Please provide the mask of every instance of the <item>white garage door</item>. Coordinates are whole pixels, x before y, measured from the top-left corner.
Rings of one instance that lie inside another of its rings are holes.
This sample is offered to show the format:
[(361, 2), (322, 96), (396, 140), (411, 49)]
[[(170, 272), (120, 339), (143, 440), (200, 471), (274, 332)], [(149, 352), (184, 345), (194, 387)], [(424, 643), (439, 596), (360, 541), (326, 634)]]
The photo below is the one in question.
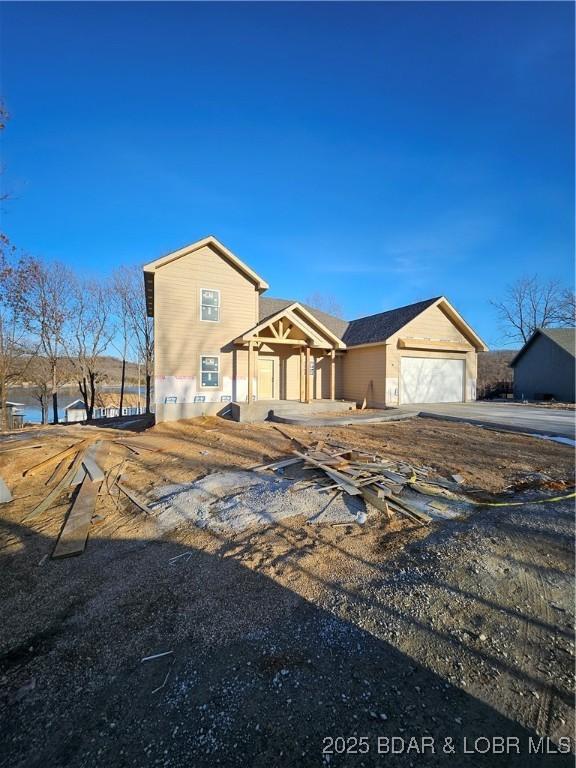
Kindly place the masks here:
[(400, 368), (400, 403), (425, 403), (462, 402), (464, 398), (464, 360), (436, 358), (402, 357)]

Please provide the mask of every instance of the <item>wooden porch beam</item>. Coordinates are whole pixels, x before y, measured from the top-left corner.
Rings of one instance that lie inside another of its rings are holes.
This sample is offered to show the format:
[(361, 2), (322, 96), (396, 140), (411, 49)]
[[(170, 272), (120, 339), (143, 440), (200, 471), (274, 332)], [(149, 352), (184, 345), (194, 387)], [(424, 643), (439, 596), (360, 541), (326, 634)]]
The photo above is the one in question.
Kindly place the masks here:
[(335, 400), (335, 389), (336, 367), (335, 363), (336, 359), (336, 353), (333, 348), (330, 352), (330, 400)]
[(310, 365), (310, 346), (306, 346), (305, 351), (305, 402), (310, 403)]
[(253, 341), (250, 341), (248, 345), (248, 394), (247, 398), (249, 403), (251, 403), (253, 399), (253, 387), (254, 365), (254, 347), (255, 345)]
[(272, 344), (280, 344), (296, 346), (300, 346), (304, 347), (308, 344), (305, 340), (291, 339), (283, 339), (272, 337), (263, 337), (259, 336), (257, 337), (252, 337), (248, 343), (257, 343), (261, 344), (265, 343)]
[[(274, 323), (272, 323), (268, 326), (272, 332), (273, 336), (276, 338), (280, 338), (281, 336), (278, 332), (274, 325)], [(282, 320), (280, 320), (280, 328), (281, 330), (281, 326)]]

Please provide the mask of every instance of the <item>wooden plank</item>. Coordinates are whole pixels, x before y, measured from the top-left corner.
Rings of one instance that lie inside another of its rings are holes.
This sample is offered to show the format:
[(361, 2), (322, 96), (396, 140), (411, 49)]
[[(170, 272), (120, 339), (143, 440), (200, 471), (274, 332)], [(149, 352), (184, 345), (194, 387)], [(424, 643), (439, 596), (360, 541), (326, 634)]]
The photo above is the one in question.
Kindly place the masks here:
[(419, 510), (413, 507), (406, 502), (401, 500), (397, 497), (390, 498), (391, 503), (401, 508), (408, 513), (419, 520), (422, 524), (429, 524), (432, 520), (432, 518)]
[[(358, 480), (354, 480), (355, 487), (361, 488), (365, 486), (371, 486), (372, 490), (381, 498), (385, 496), (391, 496), (392, 492), (387, 488), (382, 488), (375, 484), (379, 478), (371, 477), (369, 478), (365, 478)], [(340, 483), (336, 483), (328, 486), (323, 486), (320, 490), (321, 492), (333, 489), (340, 486)]]
[(382, 469), (381, 472), (386, 478), (400, 485), (404, 485), (408, 483), (408, 478), (401, 474), (384, 469)]
[(361, 405), (361, 410), (362, 410), (366, 409), (367, 403), (367, 399), (371, 389), (373, 386), (373, 382), (374, 381), (370, 380), (367, 386), (365, 395), (363, 401)]
[(38, 444), (18, 446), (11, 447), (0, 450), (0, 455), (5, 453), (23, 450), (33, 449), (42, 447), (46, 444)]
[(147, 514), (154, 515), (154, 512), (130, 490), (124, 486), (121, 482), (117, 481), (116, 484), (121, 491), (137, 506), (143, 511)]
[(286, 432), (280, 427), (274, 423), (273, 428), (280, 433), (284, 437), (289, 440), (297, 443), (304, 448), (311, 451), (311, 445), (305, 442), (298, 438), (292, 436)]
[(77, 469), (76, 473), (72, 478), (70, 482), (70, 486), (76, 486), (81, 485), (85, 478), (87, 474), (84, 467), (81, 463)]
[(68, 456), (80, 450), (91, 443), (93, 439), (86, 439), (70, 446), (66, 449), (52, 456), (29, 468), (23, 472), (23, 476), (33, 475), (55, 462), (57, 462)]
[(282, 468), (296, 464), (302, 461), (300, 458), (292, 458), (277, 460), (269, 463), (255, 466), (250, 468), (252, 472), (253, 471), (274, 470)]
[(43, 501), (38, 504), (31, 512), (22, 519), (22, 522), (32, 519), (47, 510), (58, 497), (70, 484), (78, 469), (81, 464), (83, 454), (80, 451), (75, 458), (69, 470), (60, 481), (46, 497)]
[(391, 514), (386, 500), (378, 496), (371, 488), (365, 486), (360, 490), (365, 501), (384, 513), (387, 519), (391, 519)]
[(96, 501), (101, 482), (93, 482), (87, 476), (83, 482), (71, 508), (65, 524), (61, 532), (55, 548), (52, 554), (52, 559), (61, 558), (81, 554), (85, 548), (92, 517), (95, 511)]
[(105, 475), (101, 467), (97, 463), (94, 456), (95, 446), (98, 444), (94, 444), (86, 454), (82, 463), (88, 474), (93, 482), (104, 480)]
[(46, 481), (45, 485), (49, 485), (55, 482), (59, 482), (64, 475), (66, 470), (69, 466), (71, 462), (71, 457), (64, 457), (57, 465), (52, 473)]
[(318, 467), (328, 475), (332, 479), (336, 482), (350, 495), (360, 495), (361, 493), (360, 489), (355, 486), (351, 477), (347, 476), (336, 470), (330, 468), (310, 457), (295, 450), (294, 453), (304, 459), (306, 462)]

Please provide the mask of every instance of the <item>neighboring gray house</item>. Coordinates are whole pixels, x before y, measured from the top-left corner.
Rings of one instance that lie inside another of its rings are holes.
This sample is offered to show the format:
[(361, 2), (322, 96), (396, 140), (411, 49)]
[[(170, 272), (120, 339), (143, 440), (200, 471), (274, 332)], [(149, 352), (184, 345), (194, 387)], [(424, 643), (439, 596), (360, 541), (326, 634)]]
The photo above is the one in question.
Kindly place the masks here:
[(538, 328), (510, 363), (514, 371), (514, 396), (519, 399), (538, 400), (553, 399), (564, 402), (575, 402), (575, 354), (576, 328)]

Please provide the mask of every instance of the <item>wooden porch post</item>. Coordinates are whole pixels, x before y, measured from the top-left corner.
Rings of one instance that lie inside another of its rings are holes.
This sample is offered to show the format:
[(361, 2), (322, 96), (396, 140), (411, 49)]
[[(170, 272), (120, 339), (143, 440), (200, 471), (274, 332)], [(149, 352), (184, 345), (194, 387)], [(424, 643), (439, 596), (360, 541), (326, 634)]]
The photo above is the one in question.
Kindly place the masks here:
[(334, 348), (330, 352), (330, 400), (335, 400), (335, 389), (336, 367), (335, 363), (336, 359), (336, 352)]
[(305, 392), (305, 372), (305, 360), (304, 351), (302, 347), (299, 348), (300, 358), (300, 402), (305, 402), (306, 395)]
[(254, 365), (254, 342), (250, 341), (248, 345), (248, 403), (251, 403), (253, 399), (253, 387)]
[(305, 402), (310, 404), (310, 347), (308, 344), (305, 348)]

